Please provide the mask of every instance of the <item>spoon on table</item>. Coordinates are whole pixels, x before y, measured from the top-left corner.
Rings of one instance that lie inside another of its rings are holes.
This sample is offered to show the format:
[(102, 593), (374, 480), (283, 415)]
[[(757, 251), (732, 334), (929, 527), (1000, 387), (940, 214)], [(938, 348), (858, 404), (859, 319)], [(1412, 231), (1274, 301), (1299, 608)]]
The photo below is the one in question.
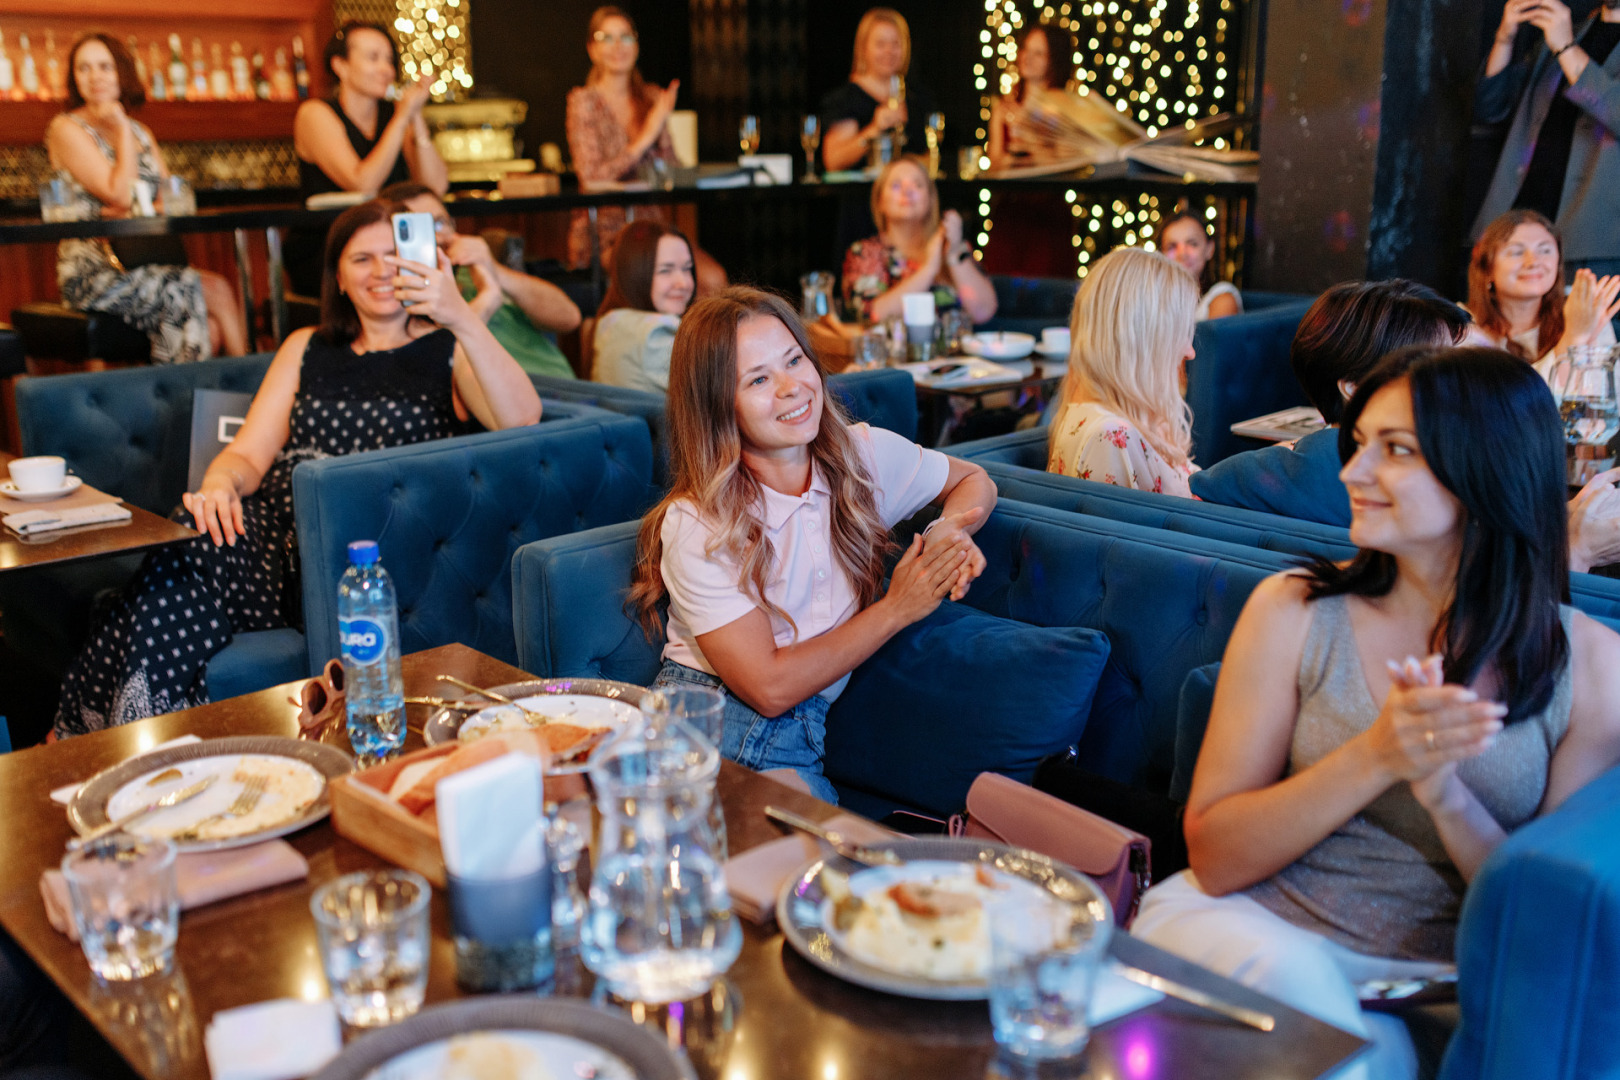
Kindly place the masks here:
[(538, 725), (549, 722), (549, 717), (544, 714), (536, 712), (497, 692), (480, 687), (450, 675), (441, 675), (437, 677), (439, 681), (446, 682), (464, 689), (481, 695), (501, 704), (517, 708), (531, 724)]

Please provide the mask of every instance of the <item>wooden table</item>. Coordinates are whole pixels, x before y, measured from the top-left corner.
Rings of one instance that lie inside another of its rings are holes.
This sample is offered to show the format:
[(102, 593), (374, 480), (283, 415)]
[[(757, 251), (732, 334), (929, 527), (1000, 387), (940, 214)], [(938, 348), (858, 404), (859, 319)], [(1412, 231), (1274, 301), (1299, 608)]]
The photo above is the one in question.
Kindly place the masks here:
[[(16, 570), (108, 555), (128, 553), (190, 539), (198, 534), (189, 528), (124, 502), (133, 515), (129, 520), (53, 531), (26, 538), (0, 526), (0, 571)], [(6, 467), (16, 456), (0, 450), (0, 476), (6, 475)], [(51, 503), (39, 503), (38, 508), (48, 509)]]
[[(1044, 409), (1067, 371), (1067, 364), (1058, 364), (1036, 358), (1017, 361), (995, 361), (1018, 372), (1018, 378), (998, 381), (982, 380), (960, 384), (941, 384), (919, 381), (916, 389), (919, 408), (918, 440), (923, 446), (940, 447), (954, 440), (952, 433), (962, 420), (983, 409), (983, 399), (987, 396), (1004, 393), (1017, 395), (1013, 408), (1021, 408), (1033, 400), (1038, 409)], [(954, 415), (951, 399), (968, 400), (972, 405), (960, 416)], [(973, 357), (961, 357), (966, 362)]]
[[(116, 988), (96, 983), (77, 945), (48, 926), (38, 892), (38, 875), (59, 860), (69, 833), (64, 814), (46, 793), (179, 734), (295, 733), (297, 724), (286, 686), (0, 757), (0, 923), (142, 1075), (152, 1078), (207, 1078), (200, 1036), (215, 1011), (275, 998), (319, 999), (327, 994), (308, 905), (313, 888), (339, 874), (383, 865), (375, 856), (337, 836), (325, 822), (290, 839), (311, 863), (310, 879), (188, 912), (182, 918), (176, 974)], [(704, 1080), (849, 1080), (856, 1077), (984, 1078), (995, 1054), (986, 1005), (902, 999), (845, 984), (785, 950), (780, 933), (745, 924), (742, 955), (714, 994), (682, 1007), (631, 1010), (685, 1047)], [(1275, 1013), (1278, 1030), (1263, 1034), (1168, 1000), (1097, 1030), (1088, 1052), (1094, 1077), (1252, 1080), (1317, 1077), (1360, 1050), (1363, 1041), (1120, 934), (1115, 952), (1137, 965)], [(778, 837), (761, 812), (771, 802), (823, 821), (835, 808), (727, 762), (719, 783), (734, 853)], [(407, 694), (432, 693), (437, 673), (491, 686), (527, 676), (463, 646), (446, 646), (404, 658)], [(429, 1003), (458, 997), (446, 900), (434, 895)], [(578, 972), (562, 962), (559, 990), (579, 988)]]

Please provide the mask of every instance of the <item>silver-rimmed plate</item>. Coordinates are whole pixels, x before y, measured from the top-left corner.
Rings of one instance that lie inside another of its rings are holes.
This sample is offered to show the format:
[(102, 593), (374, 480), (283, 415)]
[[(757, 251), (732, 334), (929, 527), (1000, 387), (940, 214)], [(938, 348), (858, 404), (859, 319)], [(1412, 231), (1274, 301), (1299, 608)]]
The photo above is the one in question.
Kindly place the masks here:
[[(650, 691), (646, 688), (618, 681), (590, 678), (558, 678), (520, 682), (489, 688), (501, 695), (523, 703), (525, 707), (583, 727), (614, 727), (638, 718), (643, 699)], [(431, 746), (459, 739), (463, 728), (475, 721), (482, 725), (491, 718), (516, 712), (512, 707), (491, 703), (490, 707), (474, 713), (444, 708), (435, 709), (423, 728), (424, 740)], [(549, 771), (554, 774), (584, 772), (586, 762), (580, 761), (556, 767)], [(446, 693), (447, 700), (478, 701), (480, 696), (466, 690), (453, 697)]]
[(241, 785), (229, 779), (243, 760), (286, 758), (288, 775), (320, 774), (320, 791), (312, 801), (299, 800), (298, 812), (269, 822), (252, 832), (213, 839), (175, 841), (180, 852), (207, 852), (245, 846), (295, 832), (326, 818), (330, 810), (329, 781), (352, 771), (354, 763), (348, 754), (329, 745), (276, 736), (240, 736), (211, 739), (157, 750), (117, 764), (96, 775), (79, 789), (68, 807), (69, 824), (81, 835), (108, 822), (109, 802), (130, 800), (126, 788), (141, 780), (153, 799), (212, 774), (219, 778), (207, 792), (162, 814), (208, 814), (224, 810), (234, 799)]
[[(777, 900), (777, 922), (790, 946), (812, 964), (848, 982), (900, 996), (944, 1000), (979, 1000), (989, 996), (985, 978), (930, 979), (880, 966), (850, 952), (840, 932), (829, 928), (830, 907), (822, 880), (828, 868), (849, 875), (858, 893), (857, 874), (893, 873), (889, 867), (866, 867), (833, 854), (810, 862), (786, 882)], [(1039, 853), (974, 839), (941, 837), (914, 837), (870, 846), (892, 851), (908, 863), (941, 863), (980, 864), (1031, 883), (1061, 902), (1090, 907), (1093, 919), (1111, 926), (1112, 916), (1106, 897), (1088, 877)]]
[(621, 1012), (573, 1000), (514, 996), (459, 1001), (433, 1006), (404, 1021), (355, 1039), (311, 1080), (433, 1080), (445, 1074), (441, 1067), (450, 1050), (450, 1040), (477, 1036), (509, 1040), (509, 1044), (545, 1055), (549, 1075), (561, 1078), (597, 1076), (607, 1080), (696, 1080), (692, 1066), (657, 1036), (637, 1025)]

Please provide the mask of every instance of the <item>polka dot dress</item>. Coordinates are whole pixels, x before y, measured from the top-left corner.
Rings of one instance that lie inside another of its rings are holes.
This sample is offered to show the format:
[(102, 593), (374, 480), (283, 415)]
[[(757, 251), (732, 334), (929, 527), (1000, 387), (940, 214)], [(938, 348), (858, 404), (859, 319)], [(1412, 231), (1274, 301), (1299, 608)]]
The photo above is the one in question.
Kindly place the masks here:
[[(394, 350), (360, 354), (313, 337), (302, 361), (299, 392), (291, 416), (288, 442), (255, 493), (243, 500), (245, 535), (233, 546), (217, 547), (207, 536), (154, 551), (128, 586), (94, 619), (89, 641), (65, 677), (55, 724), (57, 737), (87, 732), (207, 702), (206, 663), (238, 633), (298, 625), (301, 603), (291, 483), (292, 471), (299, 462), (438, 439), (475, 429), (453, 415), (451, 375), (454, 336), (441, 329)], [(176, 511), (175, 519), (192, 523), (184, 511)]]

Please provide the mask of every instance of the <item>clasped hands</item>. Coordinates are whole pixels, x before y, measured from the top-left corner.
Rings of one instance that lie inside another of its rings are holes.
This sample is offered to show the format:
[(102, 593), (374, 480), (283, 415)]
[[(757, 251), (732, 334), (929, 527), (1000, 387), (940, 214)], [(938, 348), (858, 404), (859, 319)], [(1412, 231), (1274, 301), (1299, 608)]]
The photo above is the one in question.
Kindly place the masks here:
[(1433, 654), (1421, 662), (1410, 656), (1402, 663), (1387, 661), (1392, 686), (1381, 711), (1366, 736), (1379, 764), (1396, 780), (1408, 781), (1417, 800), (1432, 813), (1467, 795), (1456, 772), (1458, 764), (1488, 750), (1502, 729), (1508, 706), (1482, 699), (1470, 688), (1444, 682), (1441, 657)]

